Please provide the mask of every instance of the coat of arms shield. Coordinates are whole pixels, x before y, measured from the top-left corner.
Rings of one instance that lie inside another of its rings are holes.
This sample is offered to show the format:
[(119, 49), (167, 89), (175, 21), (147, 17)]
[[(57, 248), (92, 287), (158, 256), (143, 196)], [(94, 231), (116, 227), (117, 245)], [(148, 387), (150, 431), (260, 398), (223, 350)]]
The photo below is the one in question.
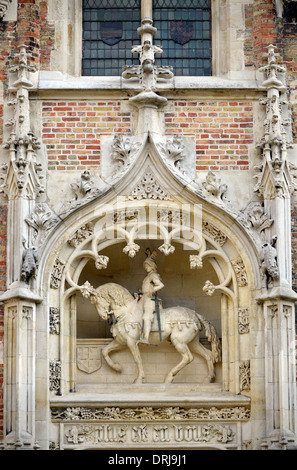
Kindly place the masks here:
[(100, 22), (100, 36), (102, 41), (107, 44), (112, 46), (119, 42), (122, 38), (123, 30), (123, 23), (120, 21), (108, 21), (104, 22)]
[(83, 345), (85, 346), (77, 346), (77, 365), (78, 369), (88, 374), (92, 374), (101, 368), (102, 364), (101, 351), (101, 347)]
[(178, 21), (171, 21), (170, 25), (171, 39), (177, 43), (181, 45), (183, 45), (190, 41), (193, 37), (194, 28), (193, 26), (193, 22), (188, 20), (180, 20)]

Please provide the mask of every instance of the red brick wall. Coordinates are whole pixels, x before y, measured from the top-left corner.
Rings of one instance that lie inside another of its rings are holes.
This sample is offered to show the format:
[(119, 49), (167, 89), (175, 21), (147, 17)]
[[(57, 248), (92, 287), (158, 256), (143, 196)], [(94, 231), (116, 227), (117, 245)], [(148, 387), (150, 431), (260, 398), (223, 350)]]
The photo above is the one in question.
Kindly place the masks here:
[(131, 130), (130, 113), (122, 112), (119, 101), (49, 101), (43, 102), (43, 141), (47, 148), (48, 162), (48, 170), (84, 170), (98, 167), (100, 163), (100, 148), (101, 136), (104, 134), (130, 134)]
[(173, 134), (180, 133), (184, 135), (194, 135), (196, 140), (196, 168), (202, 170), (240, 169), (244, 170), (249, 168), (248, 148), (253, 142), (253, 110), (252, 103), (245, 101), (224, 100), (200, 101), (175, 101), (174, 110), (165, 114), (166, 134)]
[[(81, 170), (94, 168), (100, 164), (101, 136), (105, 134), (131, 134), (131, 113), (121, 112), (120, 101), (44, 101), (43, 106), (43, 141), (47, 150), (49, 170)], [(196, 141), (197, 169), (203, 170), (230, 169), (249, 169), (248, 152), (249, 147), (253, 142), (253, 110), (251, 102), (239, 101), (215, 100), (217, 101), (179, 101), (175, 102), (173, 111), (165, 113), (166, 133), (171, 134), (181, 133), (185, 135), (195, 135)]]

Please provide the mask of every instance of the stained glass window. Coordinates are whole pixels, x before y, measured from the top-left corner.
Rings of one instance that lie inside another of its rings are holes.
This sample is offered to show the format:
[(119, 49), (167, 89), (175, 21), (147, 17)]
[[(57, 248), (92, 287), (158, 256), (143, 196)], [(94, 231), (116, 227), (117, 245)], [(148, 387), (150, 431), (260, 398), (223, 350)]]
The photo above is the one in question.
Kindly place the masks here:
[(156, 62), (165, 65), (172, 65), (175, 76), (206, 76), (211, 75), (211, 0), (153, 0), (153, 15), (154, 25), (158, 30), (154, 40), (156, 44), (161, 43), (164, 53), (158, 57)]
[[(83, 50), (82, 71), (83, 75), (94, 76), (121, 76), (123, 65), (139, 64), (139, 56), (131, 52), (132, 46), (139, 44), (140, 40), (137, 30), (141, 23), (141, 13), (140, 0), (83, 0)], [(164, 53), (156, 58), (157, 65), (172, 65), (175, 76), (203, 76), (211, 75), (211, 0), (152, 0), (154, 25), (157, 29), (157, 33), (154, 39), (155, 44), (161, 44), (163, 49)]]
[(140, 10), (140, 0), (83, 0), (83, 47), (82, 74), (89, 76), (120, 76), (124, 65), (139, 64), (139, 59), (137, 55), (131, 53), (132, 46), (139, 43), (139, 37), (137, 30), (141, 23)]

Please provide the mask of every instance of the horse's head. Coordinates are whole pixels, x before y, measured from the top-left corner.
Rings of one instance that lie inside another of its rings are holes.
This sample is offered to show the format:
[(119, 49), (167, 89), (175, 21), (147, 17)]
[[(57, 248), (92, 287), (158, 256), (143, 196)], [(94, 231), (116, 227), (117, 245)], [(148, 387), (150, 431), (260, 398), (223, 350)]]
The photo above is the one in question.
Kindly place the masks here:
[(92, 287), (91, 284), (87, 281), (80, 289), (83, 296), (84, 297), (90, 300), (90, 301), (96, 308), (99, 315), (103, 320), (107, 320), (110, 308), (110, 302), (107, 295), (106, 296), (104, 292), (99, 292)]
[(127, 289), (121, 286), (114, 283), (108, 283), (103, 285), (96, 289), (93, 288), (88, 281), (81, 287), (82, 295), (90, 300), (90, 302), (96, 306), (97, 311), (99, 315), (103, 320), (107, 320), (110, 313), (116, 311), (120, 308), (126, 308), (134, 299)]
[(98, 296), (94, 297), (93, 302), (91, 299), (91, 301), (96, 307), (97, 311), (99, 315), (103, 320), (107, 320), (110, 312), (110, 303), (108, 300), (101, 296), (97, 295)]

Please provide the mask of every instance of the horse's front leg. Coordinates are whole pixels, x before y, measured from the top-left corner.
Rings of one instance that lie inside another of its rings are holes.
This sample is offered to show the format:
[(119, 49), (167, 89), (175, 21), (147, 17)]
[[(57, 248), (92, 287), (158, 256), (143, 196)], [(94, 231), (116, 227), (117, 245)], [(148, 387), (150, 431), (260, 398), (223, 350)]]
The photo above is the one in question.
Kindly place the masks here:
[(102, 349), (102, 354), (107, 363), (111, 368), (117, 372), (121, 372), (122, 371), (122, 367), (119, 363), (115, 363), (109, 356), (109, 354), (113, 351), (117, 350), (124, 349), (124, 346), (122, 345), (114, 339), (113, 341)]
[(137, 342), (138, 344), (138, 339), (130, 338), (128, 338), (127, 343), (129, 349), (134, 359), (138, 369), (138, 375), (134, 382), (135, 383), (143, 383), (145, 378), (142, 360), (139, 348)]

